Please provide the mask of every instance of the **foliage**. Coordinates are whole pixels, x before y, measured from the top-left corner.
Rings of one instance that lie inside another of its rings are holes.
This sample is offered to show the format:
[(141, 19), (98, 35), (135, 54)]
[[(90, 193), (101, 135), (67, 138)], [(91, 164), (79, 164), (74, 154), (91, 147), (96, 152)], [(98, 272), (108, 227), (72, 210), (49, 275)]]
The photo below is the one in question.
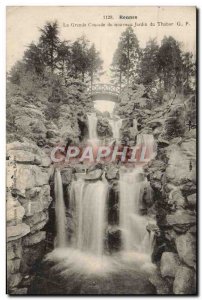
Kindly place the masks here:
[(122, 85), (122, 83), (127, 84), (128, 87), (131, 82), (133, 82), (137, 75), (137, 72), (140, 54), (139, 43), (137, 38), (133, 31), (132, 27), (128, 27), (121, 35), (118, 45), (113, 57), (112, 66), (111, 70), (114, 78), (115, 83), (119, 84), (120, 88)]
[(97, 128), (98, 136), (103, 137), (111, 137), (113, 135), (112, 130), (112, 129), (107, 118), (99, 116), (98, 119)]

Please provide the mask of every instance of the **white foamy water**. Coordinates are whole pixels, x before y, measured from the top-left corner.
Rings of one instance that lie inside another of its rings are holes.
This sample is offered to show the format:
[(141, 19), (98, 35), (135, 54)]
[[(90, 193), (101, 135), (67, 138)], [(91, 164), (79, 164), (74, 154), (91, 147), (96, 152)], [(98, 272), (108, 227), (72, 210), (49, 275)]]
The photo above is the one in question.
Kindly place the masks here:
[(96, 140), (98, 139), (97, 134), (97, 117), (95, 113), (92, 113), (87, 115), (88, 121), (89, 136), (89, 140)]
[(63, 190), (61, 174), (59, 170), (57, 169), (56, 168), (54, 181), (55, 191), (55, 202), (56, 222), (56, 226), (57, 230), (56, 243), (57, 247), (65, 247), (67, 243), (66, 238), (66, 222), (65, 207), (63, 194)]
[(113, 138), (117, 140), (121, 139), (120, 138), (120, 130), (122, 126), (122, 119), (109, 119), (109, 123), (112, 128)]
[(141, 258), (145, 259), (145, 263), (151, 257), (152, 251), (152, 244), (153, 238), (149, 232), (145, 229), (148, 223), (148, 217), (140, 214), (140, 210), (142, 206), (142, 198), (144, 189), (147, 185), (147, 181), (144, 177), (143, 172), (141, 168), (136, 168), (131, 171), (125, 172), (120, 172), (120, 225), (122, 236), (123, 251), (126, 252), (125, 256), (127, 260), (131, 256), (135, 257), (140, 260)]
[(104, 242), (104, 232), (106, 224), (106, 202), (108, 191), (108, 184), (99, 180), (95, 182), (89, 182), (85, 183), (81, 178), (80, 180), (73, 182), (71, 188), (71, 208), (74, 212), (73, 217), (76, 224), (76, 230), (74, 238), (74, 247), (81, 250), (98, 255), (103, 254)]

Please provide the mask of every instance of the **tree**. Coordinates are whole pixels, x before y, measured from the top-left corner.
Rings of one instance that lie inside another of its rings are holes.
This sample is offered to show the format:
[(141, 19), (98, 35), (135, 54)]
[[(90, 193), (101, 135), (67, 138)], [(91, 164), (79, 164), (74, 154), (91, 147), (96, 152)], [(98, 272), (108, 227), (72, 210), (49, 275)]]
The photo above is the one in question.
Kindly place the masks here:
[(128, 27), (121, 35), (119, 43), (114, 55), (112, 65), (112, 71), (116, 77), (119, 77), (119, 85), (121, 85), (123, 80), (127, 85), (127, 87), (136, 80), (138, 65), (140, 52), (139, 43), (137, 38), (133, 31), (132, 27)]
[(89, 60), (88, 52), (89, 46), (89, 42), (84, 35), (80, 38), (79, 38), (73, 43), (72, 48), (72, 69), (75, 78), (81, 78), (84, 83), (86, 73), (88, 72)]
[(169, 37), (164, 37), (160, 46), (158, 54), (158, 69), (160, 77), (160, 81), (163, 82), (164, 87), (165, 91), (169, 91), (174, 87), (175, 89), (180, 87), (182, 84), (182, 62), (180, 46), (178, 42), (172, 37), (171, 36)]
[(56, 67), (57, 58), (58, 52), (57, 54), (58, 47), (60, 44), (60, 40), (58, 34), (59, 34), (58, 25), (57, 21), (53, 22), (47, 22), (44, 27), (40, 29), (41, 35), (39, 41), (39, 46), (42, 50), (44, 62), (48, 67), (50, 67), (52, 73), (53, 73)]
[(139, 71), (140, 80), (139, 78), (140, 83), (144, 84), (146, 86), (150, 86), (157, 78), (158, 80), (158, 55), (159, 47), (157, 44), (156, 39), (150, 39), (147, 44), (145, 48), (143, 49), (141, 58), (140, 62)]
[(91, 90), (92, 92), (92, 87), (95, 75), (99, 73), (102, 69), (102, 66), (103, 62), (100, 57), (99, 54), (100, 53), (96, 51), (94, 43), (90, 48), (88, 52), (88, 61), (89, 65), (88, 66), (88, 70), (90, 78), (91, 86)]
[(42, 49), (39, 46), (32, 42), (28, 47), (24, 54), (24, 58), (23, 59), (26, 65), (27, 70), (31, 71), (35, 71), (38, 74), (42, 74), (44, 70), (44, 58), (42, 53)]
[(57, 67), (61, 73), (62, 77), (65, 77), (71, 73), (71, 47), (68, 41), (64, 41), (60, 43), (57, 49)]
[(195, 75), (196, 70), (195, 61), (192, 53), (188, 52), (184, 52), (186, 53), (182, 53), (182, 67), (183, 85), (183, 89), (185, 93), (192, 91), (195, 87)]

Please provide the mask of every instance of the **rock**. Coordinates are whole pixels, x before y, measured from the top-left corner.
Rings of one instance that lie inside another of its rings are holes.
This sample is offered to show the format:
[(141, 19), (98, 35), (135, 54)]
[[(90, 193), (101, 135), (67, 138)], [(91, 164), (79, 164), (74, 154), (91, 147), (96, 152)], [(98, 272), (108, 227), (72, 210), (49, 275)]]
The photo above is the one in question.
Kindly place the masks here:
[(160, 230), (157, 224), (155, 223), (151, 223), (151, 222), (147, 224), (146, 229), (149, 233), (152, 232), (156, 233), (154, 234), (158, 236), (160, 235)]
[(26, 295), (28, 291), (28, 288), (14, 288), (10, 290), (9, 293), (11, 295)]
[(49, 175), (47, 171), (43, 169), (38, 166), (34, 165), (17, 165), (16, 182), (16, 189), (22, 191), (26, 189), (30, 189), (37, 186), (40, 186), (48, 184), (49, 179)]
[(185, 195), (185, 197), (194, 193), (196, 193), (196, 185), (192, 182), (187, 182), (186, 184), (182, 185), (181, 190), (184, 197)]
[(193, 226), (189, 229), (189, 233), (193, 234), (195, 237), (197, 230), (197, 228), (195, 224), (194, 226)]
[(171, 277), (175, 277), (175, 274), (179, 265), (180, 265), (180, 261), (178, 255), (176, 253), (170, 252), (163, 252), (162, 256), (161, 257), (160, 268), (162, 277), (166, 277), (167, 276)]
[(121, 247), (121, 230), (116, 226), (108, 226), (107, 233), (108, 237), (107, 241), (108, 239), (108, 249), (113, 252), (114, 251), (119, 251)]
[(7, 260), (11, 260), (17, 258), (21, 258), (22, 256), (22, 250), (21, 239), (17, 240), (15, 240), (7, 243)]
[(187, 197), (188, 205), (189, 206), (192, 208), (196, 208), (196, 193), (194, 194), (192, 194)]
[(23, 150), (11, 150), (9, 151), (8, 151), (7, 155), (9, 155), (10, 159), (14, 160), (18, 163), (22, 163), (31, 164), (40, 165), (41, 163), (41, 159), (39, 155), (34, 153)]
[(7, 281), (8, 286), (8, 290), (12, 289), (14, 287), (18, 286), (22, 279), (22, 277), (21, 273), (16, 273), (14, 274), (8, 274)]
[(173, 206), (175, 210), (178, 209), (185, 208), (186, 205), (186, 201), (182, 194), (180, 190), (176, 189), (174, 189), (170, 192), (168, 204), (173, 205)]
[(51, 163), (50, 159), (44, 151), (38, 147), (35, 143), (31, 142), (22, 142), (24, 143), (18, 142), (12, 142), (14, 143), (7, 144), (7, 153), (8, 157), (10, 155), (12, 161), (15, 156), (15, 158), (16, 162), (21, 163), (27, 163), (31, 164), (40, 165), (43, 167), (49, 167)]
[[(168, 165), (166, 169), (166, 176), (167, 182), (171, 182), (176, 185), (181, 185), (186, 183), (190, 181), (195, 182), (196, 182), (196, 178), (195, 157), (195, 153), (192, 153), (192, 157), (188, 157), (182, 150), (179, 146), (175, 145), (173, 145), (167, 148), (169, 148), (168, 158), (169, 157)], [(190, 161), (192, 161), (192, 167), (190, 170)]]
[(19, 272), (20, 265), (21, 259), (17, 258), (11, 260), (7, 260), (7, 270), (8, 274), (9, 274), (13, 273), (12, 274)]
[(23, 239), (23, 245), (28, 246), (32, 246), (32, 245), (40, 243), (43, 239), (44, 241), (46, 237), (46, 232), (44, 231), (40, 231), (33, 234), (30, 234)]
[(6, 208), (7, 218), (6, 220), (9, 225), (16, 225), (22, 222), (22, 219), (25, 213), (25, 209), (21, 206), (18, 200), (11, 195), (12, 194), (8, 192), (7, 195), (7, 199)]
[(171, 292), (169, 287), (166, 281), (161, 276), (161, 275), (156, 272), (149, 277), (149, 281), (156, 287), (157, 293), (159, 295), (170, 295)]
[(148, 122), (147, 121), (147, 126), (153, 129), (157, 127), (161, 127), (163, 125), (164, 121), (163, 119), (154, 119), (152, 120)]
[(107, 169), (105, 175), (105, 176), (107, 180), (111, 180), (118, 179), (119, 177), (119, 170), (116, 166), (110, 165)]
[(159, 138), (157, 142), (158, 148), (164, 148), (169, 146), (170, 145), (169, 141), (165, 140), (166, 139)]
[(185, 132), (186, 129), (184, 124), (185, 120), (185, 112), (184, 107), (181, 103), (181, 105), (178, 104), (176, 105), (171, 106), (171, 110), (167, 115), (167, 117), (164, 124), (164, 128), (165, 134), (168, 139), (170, 139), (174, 137), (183, 136)]
[(27, 224), (23, 223), (19, 224), (15, 225), (17, 226), (8, 226), (7, 229), (7, 240), (8, 242), (11, 241), (18, 239), (26, 235), (30, 232), (30, 228)]
[(50, 158), (49, 157), (44, 155), (45, 156), (41, 157), (41, 162), (40, 166), (45, 167), (49, 167), (51, 164), (52, 163)]
[(173, 225), (173, 229), (176, 233), (181, 234), (185, 234), (189, 229), (191, 225), (189, 224), (175, 224), (177, 225)]
[(48, 213), (47, 211), (40, 212), (32, 216), (26, 218), (25, 221), (30, 227), (30, 233), (33, 233), (40, 230), (45, 226), (48, 221), (49, 218)]
[(191, 224), (195, 224), (196, 222), (196, 216), (192, 215), (187, 212), (183, 210), (179, 210), (174, 213), (175, 214), (170, 214), (166, 216), (167, 224), (171, 226), (178, 224), (181, 225)]
[(60, 133), (56, 130), (49, 130), (46, 132), (46, 136), (49, 140), (49, 138), (54, 138), (58, 136), (59, 134)]
[(41, 242), (37, 244), (33, 244), (32, 246), (24, 247), (23, 252), (23, 260), (21, 261), (20, 272), (24, 274), (30, 274), (37, 262), (39, 263), (42, 259), (44, 255), (45, 251), (45, 243), (46, 242), (42, 241)]
[(23, 206), (25, 210), (25, 214), (27, 217), (32, 216), (37, 213), (47, 210), (50, 204), (52, 199), (50, 196), (50, 186), (48, 185), (43, 185), (45, 186), (33, 188), (29, 190), (26, 191), (26, 199), (21, 198), (19, 200)]
[(97, 180), (101, 179), (101, 178), (103, 174), (103, 170), (99, 169), (95, 169), (97, 170), (90, 171), (90, 172), (86, 174), (85, 179), (86, 180)]
[(180, 260), (190, 267), (195, 267), (196, 265), (196, 241), (195, 237), (191, 234), (190, 233), (186, 233), (186, 234), (181, 235), (176, 238), (175, 242), (177, 250)]
[(177, 269), (174, 282), (173, 285), (173, 290), (174, 294), (185, 294), (183, 295), (191, 294), (195, 294), (196, 292), (194, 284), (194, 277), (195, 273), (194, 270), (189, 268), (185, 266), (179, 266)]
[(66, 185), (69, 185), (71, 183), (72, 179), (72, 175), (73, 171), (72, 173), (72, 168), (65, 168), (61, 170), (62, 183)]

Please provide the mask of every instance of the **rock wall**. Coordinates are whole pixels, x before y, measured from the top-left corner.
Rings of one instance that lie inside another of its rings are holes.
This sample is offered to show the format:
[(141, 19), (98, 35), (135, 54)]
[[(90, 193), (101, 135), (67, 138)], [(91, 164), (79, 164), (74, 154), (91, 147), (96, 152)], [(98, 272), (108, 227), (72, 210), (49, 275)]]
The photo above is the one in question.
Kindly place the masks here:
[[(158, 265), (157, 277), (150, 280), (157, 286), (158, 293), (169, 294), (196, 294), (196, 234), (196, 212), (197, 208), (196, 187), (196, 129), (187, 129), (181, 119), (178, 120), (172, 110), (166, 117), (162, 128), (159, 129), (163, 137), (170, 136), (169, 140), (163, 142), (158, 139), (158, 150), (156, 159), (152, 161), (146, 170), (148, 173), (148, 178), (154, 191), (156, 216), (160, 234), (156, 239), (156, 244), (154, 249), (153, 258)], [(175, 122), (171, 123), (171, 115), (175, 118)], [(180, 127), (184, 126), (183, 131)], [(155, 129), (158, 129), (157, 125)]]
[(7, 233), (7, 288), (9, 294), (26, 294), (28, 285), (31, 281), (34, 270), (37, 263), (43, 256), (45, 252), (45, 245), (46, 233), (43, 229), (48, 221), (48, 208), (51, 202), (49, 181), (52, 171), (51, 162), (44, 152), (34, 144), (27, 142), (21, 143), (17, 141), (7, 145)]

